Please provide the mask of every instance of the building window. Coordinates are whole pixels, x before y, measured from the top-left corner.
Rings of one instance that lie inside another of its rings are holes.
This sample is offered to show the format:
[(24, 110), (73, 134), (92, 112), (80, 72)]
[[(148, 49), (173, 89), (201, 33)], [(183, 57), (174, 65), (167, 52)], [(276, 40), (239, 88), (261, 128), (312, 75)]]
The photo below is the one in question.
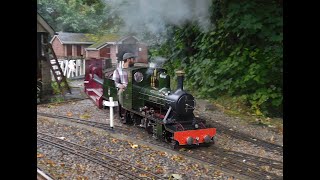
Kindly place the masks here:
[(67, 51), (67, 56), (72, 56), (72, 45), (68, 45), (70, 44), (66, 45)]
[(81, 55), (81, 45), (77, 45), (77, 56), (80, 57)]

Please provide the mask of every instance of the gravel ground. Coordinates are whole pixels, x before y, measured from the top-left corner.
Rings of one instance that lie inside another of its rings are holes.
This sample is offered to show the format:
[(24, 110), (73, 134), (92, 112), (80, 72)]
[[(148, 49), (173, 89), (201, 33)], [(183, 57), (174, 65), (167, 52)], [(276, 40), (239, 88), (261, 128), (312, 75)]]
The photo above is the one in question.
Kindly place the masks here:
[[(168, 179), (174, 174), (180, 175), (182, 179), (236, 179), (231, 176), (221, 171), (205, 165), (197, 163), (178, 155), (156, 150), (148, 146), (135, 144), (135, 142), (117, 139), (106, 134), (102, 134), (92, 131), (50, 121), (46, 118), (39, 117), (37, 123), (38, 131), (47, 133), (57, 137), (64, 137), (65, 140), (80, 144), (89, 148), (97, 150), (137, 166), (146, 170), (150, 170), (154, 173), (161, 175), (163, 178)], [(44, 146), (39, 143), (37, 147), (38, 166), (53, 177), (57, 179), (125, 179), (125, 177), (109, 170), (101, 166), (63, 151), (57, 149), (48, 145)]]
[(207, 122), (214, 121), (220, 123), (228, 127), (230, 127), (230, 129), (245, 133), (258, 138), (269, 142), (274, 144), (283, 145), (283, 136), (282, 132), (277, 131), (274, 127), (271, 127), (255, 125), (238, 117), (231, 117), (220, 111), (207, 101), (203, 100), (197, 100), (197, 105), (198, 105), (195, 111), (195, 114), (204, 116), (209, 121)]
[[(176, 156), (160, 151), (156, 151), (151, 147), (140, 145), (138, 149), (131, 148), (130, 144), (137, 143), (112, 138), (106, 135), (102, 136), (90, 131), (60, 124), (56, 124), (41, 118), (38, 121), (38, 131), (40, 131), (55, 135), (59, 137), (67, 137), (67, 140), (78, 143), (82, 143), (86, 146), (95, 148), (125, 160), (126, 159), (132, 163), (139, 164), (143, 167), (147, 167), (159, 170), (164, 177), (168, 177), (171, 174), (178, 174), (182, 175), (183, 179), (217, 179), (233, 179), (228, 173), (222, 172), (212, 167), (206, 167), (201, 164), (196, 165), (192, 165), (191, 160), (178, 157), (174, 158)], [(58, 179), (124, 179), (114, 172), (110, 172), (105, 168), (69, 154), (61, 154), (62, 152), (49, 146), (42, 146), (38, 145), (38, 153), (44, 157), (38, 158), (38, 165)], [(215, 121), (227, 126), (234, 130), (239, 131), (276, 144), (282, 145), (282, 133), (276, 133), (272, 128), (253, 125), (239, 118), (233, 118), (214, 108), (206, 101), (198, 99), (195, 114), (205, 116), (208, 121)], [(108, 123), (109, 115), (108, 110), (97, 108), (90, 99), (78, 101), (61, 103), (39, 104), (37, 108), (38, 112), (50, 113), (52, 114), (73, 117), (95, 121)], [(245, 153), (276, 160), (283, 162), (283, 156), (276, 152), (272, 152), (248, 142), (232, 138), (224, 134), (219, 134), (219, 129), (217, 129), (216, 142), (215, 146), (231, 150)], [(83, 88), (82, 79), (74, 80), (70, 83), (74, 93), (70, 99), (75, 97), (82, 98), (86, 97), (82, 92)], [(116, 116), (115, 125), (122, 126)], [(56, 165), (50, 165), (51, 162)], [(56, 177), (53, 173), (57, 173)]]

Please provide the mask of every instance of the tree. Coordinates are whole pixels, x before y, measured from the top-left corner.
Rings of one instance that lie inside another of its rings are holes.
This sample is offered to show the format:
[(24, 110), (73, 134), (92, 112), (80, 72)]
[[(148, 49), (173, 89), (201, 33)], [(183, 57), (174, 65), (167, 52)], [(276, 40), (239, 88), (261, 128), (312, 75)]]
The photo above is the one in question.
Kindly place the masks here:
[(73, 32), (90, 33), (94, 33), (100, 31), (107, 23), (107, 16), (105, 15), (108, 8), (101, 0), (38, 0), (38, 11), (48, 22), (54, 29), (58, 31)]
[(212, 0), (211, 15), (211, 22), (216, 28), (208, 32), (202, 32), (197, 24), (189, 24), (183, 27), (173, 26), (172, 37), (167, 40), (167, 42), (151, 52), (158, 56), (171, 57), (166, 65), (171, 68), (185, 68), (187, 78), (186, 87), (197, 90), (202, 97), (216, 98), (227, 95), (228, 96), (240, 98), (248, 104), (256, 114), (275, 115), (282, 115), (283, 63), (283, 22), (282, 5), (280, 1), (257, 0), (232, 0), (226, 1)]

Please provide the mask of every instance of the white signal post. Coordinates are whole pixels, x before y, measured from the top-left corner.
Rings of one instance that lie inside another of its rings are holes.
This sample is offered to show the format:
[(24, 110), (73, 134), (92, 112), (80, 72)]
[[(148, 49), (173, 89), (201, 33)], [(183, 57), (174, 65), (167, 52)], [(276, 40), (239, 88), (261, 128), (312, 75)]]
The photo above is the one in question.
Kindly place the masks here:
[(109, 97), (109, 101), (107, 101), (103, 100), (103, 104), (104, 106), (108, 106), (110, 110), (110, 128), (113, 129), (114, 123), (114, 114), (113, 107), (118, 106), (118, 101), (113, 101), (113, 97)]

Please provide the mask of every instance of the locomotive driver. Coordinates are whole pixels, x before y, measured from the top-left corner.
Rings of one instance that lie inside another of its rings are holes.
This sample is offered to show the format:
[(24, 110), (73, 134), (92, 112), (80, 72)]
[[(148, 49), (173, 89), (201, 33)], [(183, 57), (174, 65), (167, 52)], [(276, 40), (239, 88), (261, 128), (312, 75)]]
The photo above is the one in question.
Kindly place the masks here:
[[(116, 88), (118, 89), (118, 95), (120, 110), (123, 103), (123, 92), (126, 88), (128, 83), (128, 75), (127, 71), (123, 70), (129, 67), (133, 67), (136, 56), (134, 54), (130, 53), (125, 53), (122, 58), (122, 59), (119, 60), (118, 67), (114, 70), (112, 79), (114, 80)], [(121, 114), (120, 115), (121, 117)]]

